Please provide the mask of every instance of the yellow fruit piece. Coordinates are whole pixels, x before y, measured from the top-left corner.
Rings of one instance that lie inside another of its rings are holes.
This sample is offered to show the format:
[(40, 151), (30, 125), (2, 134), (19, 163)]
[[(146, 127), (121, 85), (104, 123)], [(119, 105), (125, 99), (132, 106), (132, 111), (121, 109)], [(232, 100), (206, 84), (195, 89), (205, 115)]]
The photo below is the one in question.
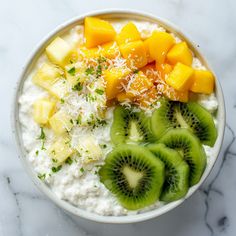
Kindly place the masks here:
[(153, 84), (143, 72), (139, 71), (138, 73), (134, 74), (131, 77), (127, 87), (127, 93), (131, 96), (137, 96), (146, 91), (153, 86)]
[(53, 112), (54, 112), (55, 104), (54, 102), (50, 101), (47, 99), (38, 99), (33, 105), (33, 117), (36, 123), (37, 122), (39, 124), (46, 124), (51, 116), (52, 116)]
[(166, 83), (175, 89), (179, 91), (187, 91), (189, 88), (191, 84), (191, 77), (194, 71), (192, 68), (181, 63), (177, 63), (170, 74), (169, 75), (166, 79)]
[(73, 126), (73, 121), (71, 120), (71, 116), (66, 113), (62, 111), (58, 111), (49, 119), (49, 123), (51, 127), (55, 134), (59, 135), (65, 133), (67, 131), (71, 130), (71, 129)]
[(141, 40), (141, 36), (136, 26), (131, 22), (129, 22), (122, 28), (119, 34), (117, 34), (116, 39), (116, 41), (118, 44), (119, 45), (135, 41)]
[(157, 83), (159, 79), (159, 72), (158, 72), (154, 63), (150, 63), (152, 64), (149, 64), (140, 69), (140, 71), (142, 71), (152, 83)]
[(192, 83), (190, 87), (190, 91), (197, 93), (211, 94), (214, 90), (215, 79), (213, 74), (209, 71), (205, 70), (194, 70), (194, 72), (191, 79), (191, 83)]
[(181, 63), (191, 67), (193, 58), (191, 50), (188, 47), (186, 42), (182, 42), (175, 45), (171, 48), (167, 54), (167, 59), (170, 64), (176, 64), (177, 62), (181, 62)]
[(115, 98), (119, 92), (120, 93), (122, 90), (122, 83), (126, 82), (125, 81), (125, 77), (131, 72), (128, 68), (117, 68), (115, 67), (109, 70), (105, 70), (103, 73), (103, 76), (106, 83), (106, 95), (108, 100)]
[(113, 59), (117, 57), (117, 56), (121, 54), (120, 53), (119, 48), (116, 42), (112, 42), (104, 44), (101, 47), (101, 53), (100, 55), (104, 57), (109, 59)]
[(116, 33), (112, 25), (108, 22), (95, 17), (86, 17), (85, 20), (84, 25), (85, 23), (84, 33), (86, 41), (86, 46), (87, 48), (91, 48), (114, 40), (116, 35)]
[(56, 82), (49, 87), (47, 89), (49, 93), (59, 99), (63, 98), (69, 91), (69, 85), (67, 80), (63, 79), (58, 79)]
[(57, 81), (59, 76), (60, 76), (60, 70), (56, 67), (53, 65), (46, 63), (44, 63), (38, 70), (35, 75), (34, 74), (32, 81), (33, 79), (34, 84), (35, 84), (45, 89), (49, 88), (51, 85)]
[(156, 101), (158, 97), (158, 93), (157, 89), (153, 86), (146, 91), (137, 97), (137, 101), (141, 107), (146, 108), (150, 106)]
[(46, 54), (51, 62), (58, 65), (62, 67), (75, 57), (77, 57), (76, 52), (73, 47), (73, 46), (66, 42), (66, 41), (59, 37), (58, 37), (52, 41), (47, 47), (46, 50)]
[(169, 33), (163, 32), (159, 32), (155, 31), (149, 39), (149, 50), (151, 58), (155, 59), (155, 61), (159, 64), (165, 63), (164, 62), (166, 58), (166, 55), (170, 48), (175, 44), (175, 40), (174, 39)]
[(140, 68), (146, 65), (147, 64), (147, 60), (145, 47), (143, 42), (141, 40), (139, 41), (131, 42), (129, 43), (120, 45), (120, 50), (122, 55), (127, 61), (128, 66), (133, 69), (138, 68)]
[(67, 136), (63, 136), (58, 138), (57, 139), (51, 146), (48, 150), (48, 154), (55, 163), (55, 165), (59, 165), (63, 163), (66, 159), (72, 155), (74, 151), (71, 147), (70, 140)]
[(169, 75), (173, 69), (172, 66), (166, 63), (162, 64), (156, 64), (156, 68), (158, 72), (159, 78), (160, 79), (164, 81), (166, 80), (166, 79)]
[(133, 100), (133, 96), (132, 96), (129, 94), (125, 92), (121, 92), (123, 93), (119, 93), (117, 96), (117, 100), (120, 102), (131, 101)]
[(154, 61), (154, 60), (151, 56), (150, 54), (149, 47), (150, 38), (148, 38), (143, 41), (144, 43), (145, 48), (146, 52), (147, 59), (148, 63), (150, 63)]

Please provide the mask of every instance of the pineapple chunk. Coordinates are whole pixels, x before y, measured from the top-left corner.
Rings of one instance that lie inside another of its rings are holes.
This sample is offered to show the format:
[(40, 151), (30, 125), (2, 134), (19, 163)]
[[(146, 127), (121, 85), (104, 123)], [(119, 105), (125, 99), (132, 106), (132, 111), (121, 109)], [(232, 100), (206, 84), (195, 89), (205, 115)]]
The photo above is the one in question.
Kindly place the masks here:
[(122, 83), (126, 82), (125, 81), (125, 77), (131, 72), (128, 68), (116, 68), (114, 67), (109, 70), (105, 70), (103, 73), (104, 79), (106, 82), (106, 95), (108, 100), (115, 98), (117, 94), (121, 92), (122, 90)]
[(166, 56), (167, 53), (171, 47), (175, 44), (175, 40), (174, 39), (169, 33), (163, 32), (159, 32), (155, 31), (149, 39), (149, 51), (151, 58), (155, 59), (155, 61), (159, 64), (160, 64), (164, 63)]
[(47, 99), (40, 99), (36, 101), (33, 106), (33, 117), (36, 123), (37, 122), (39, 124), (46, 124), (49, 120), (49, 119), (52, 115), (55, 107), (55, 103), (50, 101)]
[(60, 66), (63, 67), (72, 59), (76, 56), (75, 54), (76, 52), (73, 47), (74, 46), (69, 45), (66, 41), (59, 37), (58, 37), (52, 41), (47, 47), (46, 49), (46, 53), (48, 57), (51, 62)]
[(73, 122), (71, 122), (71, 116), (66, 113), (62, 111), (58, 111), (49, 119), (49, 123), (51, 127), (55, 134), (59, 135), (65, 133), (67, 131), (71, 130), (71, 129), (73, 126)]
[(192, 53), (188, 47), (186, 42), (182, 42), (175, 45), (171, 48), (167, 54), (167, 59), (170, 64), (177, 64), (175, 63), (180, 62), (188, 66), (191, 66), (193, 58)]
[(90, 135), (88, 135), (84, 137), (83, 138), (82, 140), (81, 138), (78, 146), (77, 149), (79, 153), (80, 153), (82, 157), (82, 161), (84, 164), (88, 164), (92, 162), (97, 161), (102, 157), (102, 151), (99, 145), (96, 141), (94, 137)]
[(166, 79), (166, 83), (175, 89), (179, 91), (187, 91), (191, 85), (191, 76), (192, 76), (194, 71), (192, 68), (181, 63), (177, 63), (172, 71)]
[(35, 84), (45, 89), (48, 89), (51, 85), (57, 81), (59, 76), (60, 76), (60, 70), (56, 67), (47, 63), (44, 63), (38, 70), (35, 75), (34, 74), (32, 81), (33, 79), (34, 84)]
[(194, 71), (193, 75), (191, 79), (192, 79), (192, 84), (190, 87), (190, 91), (197, 93), (211, 94), (214, 90), (214, 83), (215, 81), (214, 76), (210, 71), (204, 70), (194, 70)]
[(74, 151), (71, 147), (70, 143), (70, 139), (66, 136), (62, 137), (59, 137), (51, 146), (48, 151), (48, 154), (54, 161), (58, 165), (62, 164), (68, 157), (72, 155)]
[(116, 36), (116, 41), (118, 44), (119, 45), (135, 41), (141, 40), (141, 36), (136, 26), (131, 22), (129, 22), (122, 28), (120, 33)]
[(135, 74), (131, 77), (131, 81), (129, 81), (129, 84), (127, 89), (127, 93), (131, 96), (138, 96), (143, 93), (149, 89), (153, 86), (153, 84), (143, 72), (139, 71), (139, 72)]
[(69, 91), (69, 85), (67, 81), (68, 80), (62, 79), (60, 79), (58, 80), (47, 89), (49, 93), (56, 97), (56, 98), (60, 99), (64, 97)]
[(146, 51), (143, 41), (139, 40), (139, 41), (132, 42), (120, 45), (120, 50), (122, 55), (127, 61), (128, 66), (133, 69), (140, 68), (146, 65), (147, 64), (147, 60)]
[(87, 48), (91, 48), (108, 42), (113, 41), (114, 41), (116, 33), (112, 25), (108, 22), (95, 17), (86, 17), (85, 20), (84, 25), (85, 23), (84, 29), (84, 33), (86, 41), (86, 46)]

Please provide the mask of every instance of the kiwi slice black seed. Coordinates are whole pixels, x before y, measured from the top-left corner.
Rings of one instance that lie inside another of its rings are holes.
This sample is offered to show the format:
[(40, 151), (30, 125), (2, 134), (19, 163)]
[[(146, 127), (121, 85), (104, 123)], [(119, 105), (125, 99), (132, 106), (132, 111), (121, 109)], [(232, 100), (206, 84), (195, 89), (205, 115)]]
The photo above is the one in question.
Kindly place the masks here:
[(163, 189), (160, 198), (160, 200), (167, 202), (169, 202), (177, 200), (185, 196), (188, 190), (189, 186), (189, 167), (188, 165), (183, 159), (178, 152), (165, 146), (164, 144), (150, 144), (149, 146), (148, 144), (148, 149), (158, 158), (164, 163), (165, 167), (165, 180), (163, 185)]
[(101, 182), (115, 195), (123, 207), (130, 210), (136, 210), (150, 205), (156, 202), (159, 198), (164, 180), (164, 164), (153, 154), (146, 148), (141, 146), (128, 144), (122, 144), (113, 149), (113, 151), (108, 154), (105, 160), (105, 164), (100, 168), (99, 173)]
[(190, 168), (189, 182), (190, 186), (194, 185), (199, 182), (200, 179), (205, 169), (206, 163), (206, 155), (204, 150), (198, 138), (189, 131), (187, 129), (179, 128), (177, 129), (171, 129), (165, 133), (165, 135), (158, 141), (162, 143), (163, 143), (168, 147), (174, 149), (179, 152), (182, 157), (186, 161)]
[(187, 128), (199, 138), (204, 145), (214, 146), (217, 136), (217, 131), (213, 119), (212, 115), (204, 108), (202, 106), (195, 102), (181, 103), (183, 102), (170, 101), (163, 98), (160, 102), (160, 107), (153, 114), (151, 120), (151, 124), (152, 130), (156, 137), (159, 138), (170, 128)]
[(133, 107), (134, 108), (129, 108), (121, 106), (119, 106), (115, 108), (114, 113), (114, 118), (113, 123), (111, 129), (111, 138), (113, 143), (117, 145), (117, 144), (128, 143), (126, 144), (142, 143), (146, 143), (151, 142), (155, 139), (151, 131), (150, 122), (150, 118), (145, 115), (143, 111), (139, 111)]

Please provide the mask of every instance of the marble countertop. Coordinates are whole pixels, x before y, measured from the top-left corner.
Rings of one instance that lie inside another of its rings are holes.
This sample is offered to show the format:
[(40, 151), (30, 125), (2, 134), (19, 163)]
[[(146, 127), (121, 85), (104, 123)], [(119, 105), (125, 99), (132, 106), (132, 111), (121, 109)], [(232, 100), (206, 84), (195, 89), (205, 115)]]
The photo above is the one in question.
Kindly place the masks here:
[[(60, 1), (52, 0), (30, 1), (32, 0), (8, 1), (0, 0), (0, 69), (1, 73), (0, 100), (1, 115), (0, 132), (0, 236), (33, 236), (93, 235), (116, 236), (120, 235), (139, 236), (143, 235), (176, 236), (210, 236), (223, 235), (232, 236), (236, 235), (236, 151), (235, 139), (236, 125), (236, 81), (235, 77), (236, 71), (236, 2), (232, 0), (148, 0), (144, 1), (124, 0), (88, 0), (84, 1), (72, 0), (66, 0)], [(225, 95), (227, 114), (227, 124), (225, 138), (222, 150), (216, 166), (203, 186), (189, 199), (179, 207), (161, 217), (142, 223), (126, 225), (108, 225), (89, 222), (81, 219), (76, 219), (65, 213), (39, 192), (26, 174), (18, 158), (11, 134), (10, 117), (13, 92), (19, 74), (30, 52), (41, 38), (59, 24), (72, 17), (92, 10), (117, 7), (143, 10), (168, 19), (176, 24), (193, 39), (197, 42), (213, 67), (221, 82)]]

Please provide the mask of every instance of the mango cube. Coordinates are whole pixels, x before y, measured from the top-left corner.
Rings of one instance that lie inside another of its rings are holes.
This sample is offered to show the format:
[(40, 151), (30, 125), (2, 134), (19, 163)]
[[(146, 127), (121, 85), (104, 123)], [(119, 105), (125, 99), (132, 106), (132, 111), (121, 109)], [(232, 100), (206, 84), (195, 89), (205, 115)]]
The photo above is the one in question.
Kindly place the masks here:
[(59, 165), (63, 163), (66, 159), (72, 155), (74, 151), (71, 147), (70, 143), (70, 139), (69, 138), (65, 136), (66, 137), (59, 137), (51, 146), (48, 150), (48, 154), (55, 163), (57, 165)]
[(194, 71), (192, 68), (181, 63), (177, 63), (170, 74), (169, 75), (166, 79), (166, 83), (175, 89), (179, 91), (187, 91), (189, 88), (191, 84), (191, 77)]
[(57, 80), (54, 84), (53, 84), (47, 88), (48, 92), (52, 95), (59, 99), (63, 98), (69, 91), (69, 85), (67, 81), (68, 80), (62, 79)]
[(38, 99), (33, 105), (33, 117), (36, 123), (37, 122), (39, 124), (46, 124), (53, 113), (55, 107), (55, 103), (46, 99)]
[(108, 100), (115, 98), (117, 94), (121, 92), (122, 90), (122, 83), (126, 82), (125, 81), (125, 77), (131, 72), (128, 68), (115, 68), (115, 67), (109, 70), (105, 70), (103, 73), (104, 79), (106, 83), (106, 95)]
[(154, 61), (154, 60), (151, 56), (150, 54), (149, 47), (150, 38), (148, 38), (143, 41), (144, 43), (145, 48), (146, 52), (147, 59), (148, 63), (150, 63)]
[(149, 39), (149, 50), (151, 58), (155, 59), (155, 61), (159, 64), (165, 63), (164, 62), (166, 58), (166, 55), (170, 48), (175, 44), (175, 40), (174, 39), (169, 33), (163, 32), (159, 32), (155, 31)]
[(211, 94), (214, 90), (215, 79), (213, 74), (210, 71), (206, 70), (194, 70), (194, 72), (191, 79), (192, 79), (192, 83), (190, 87), (190, 91), (197, 93)]
[(58, 111), (49, 119), (49, 123), (51, 127), (55, 134), (60, 135), (66, 132), (67, 131), (71, 130), (71, 129), (73, 126), (73, 121), (71, 120), (71, 116), (66, 113), (67, 112), (62, 111)]
[(49, 88), (53, 83), (55, 83), (60, 75), (60, 72), (58, 68), (50, 64), (46, 63), (44, 63), (38, 70), (34, 76), (33, 77), (33, 83), (45, 89)]
[(84, 25), (85, 23), (84, 33), (86, 41), (86, 46), (87, 48), (91, 48), (114, 40), (116, 35), (116, 33), (112, 25), (108, 22), (95, 17), (86, 17), (85, 20)]
[(74, 49), (71, 45), (61, 38), (59, 37), (57, 37), (48, 45), (46, 49), (46, 53), (48, 57), (51, 62), (58, 65), (62, 67), (66, 64), (75, 56), (74, 54), (76, 53)]
[(137, 41), (124, 44), (120, 45), (120, 50), (122, 55), (127, 61), (128, 66), (133, 69), (140, 68), (146, 65), (147, 63), (147, 59), (145, 47), (143, 42), (140, 40), (141, 41)]
[(153, 86), (153, 84), (143, 72), (139, 71), (138, 73), (132, 75), (130, 79), (129, 84), (127, 91), (130, 96), (137, 96), (146, 91)]
[(136, 26), (131, 22), (129, 22), (122, 28), (119, 34), (117, 34), (116, 39), (116, 41), (118, 44), (119, 45), (135, 41), (141, 40), (141, 36)]
[(180, 42), (172, 47), (167, 54), (167, 59), (170, 64), (176, 64), (177, 62), (181, 62), (181, 63), (186, 65), (191, 67), (193, 58), (192, 53), (188, 47), (186, 42)]

